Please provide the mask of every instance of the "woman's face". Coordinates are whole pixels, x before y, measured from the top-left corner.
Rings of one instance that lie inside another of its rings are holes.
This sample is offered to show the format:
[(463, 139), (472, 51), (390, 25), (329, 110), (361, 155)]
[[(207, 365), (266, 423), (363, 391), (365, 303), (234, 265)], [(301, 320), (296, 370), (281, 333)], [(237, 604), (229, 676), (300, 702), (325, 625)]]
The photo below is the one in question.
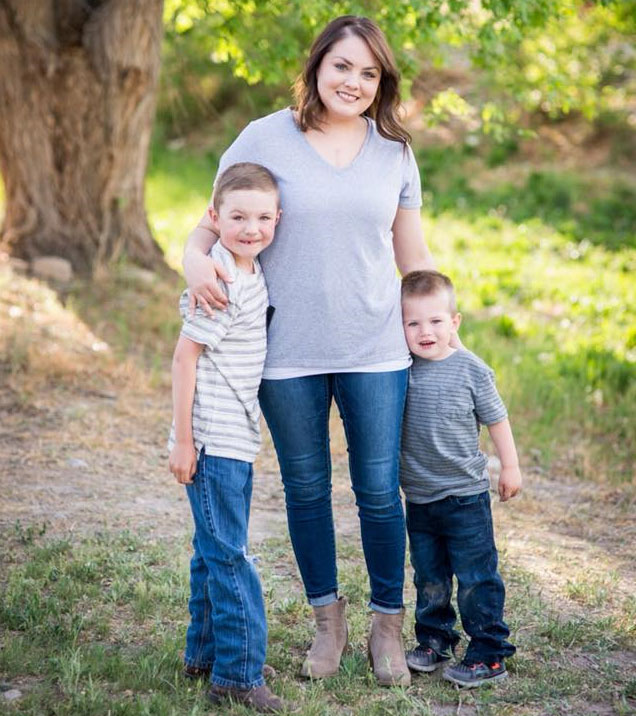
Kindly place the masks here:
[(362, 115), (374, 101), (379, 86), (381, 75), (381, 65), (365, 41), (356, 35), (349, 35), (333, 44), (320, 63), (317, 73), (317, 87), (320, 98), (325, 108), (327, 120), (340, 121), (353, 118)]

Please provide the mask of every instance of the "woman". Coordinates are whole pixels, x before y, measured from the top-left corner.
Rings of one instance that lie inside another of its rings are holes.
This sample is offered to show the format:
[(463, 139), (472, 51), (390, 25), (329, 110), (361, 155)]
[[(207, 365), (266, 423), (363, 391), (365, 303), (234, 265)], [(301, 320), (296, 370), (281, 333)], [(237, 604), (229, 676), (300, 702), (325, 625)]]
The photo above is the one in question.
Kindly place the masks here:
[[(398, 120), (399, 74), (385, 38), (376, 24), (366, 18), (343, 16), (330, 23), (314, 42), (304, 70), (295, 87), (297, 105), (250, 123), (222, 157), (219, 171), (238, 161), (263, 163), (279, 181), (283, 213), (273, 244), (260, 255), (274, 312), (269, 328), (267, 360), (259, 397), (276, 448), (285, 491), (289, 531), (307, 596), (314, 610), (317, 633), (300, 673), (316, 679), (336, 674), (347, 639), (344, 598), (338, 596), (334, 524), (332, 516), (328, 419), (332, 398), (338, 405), (348, 444), (350, 473), (361, 525), (362, 541), (371, 589), (370, 607), (374, 611), (368, 650), (375, 675), (381, 685), (410, 684), (401, 640), (405, 538), (404, 517), (398, 490), (398, 449), (410, 358), (402, 330), (399, 281), (394, 266), (402, 273), (433, 266), (421, 233), (419, 176), (406, 132)], [(188, 239), (184, 260), (186, 278), (199, 304), (205, 309), (224, 308), (225, 296), (210, 275), (226, 278), (222, 269), (205, 256), (214, 240), (207, 214)]]

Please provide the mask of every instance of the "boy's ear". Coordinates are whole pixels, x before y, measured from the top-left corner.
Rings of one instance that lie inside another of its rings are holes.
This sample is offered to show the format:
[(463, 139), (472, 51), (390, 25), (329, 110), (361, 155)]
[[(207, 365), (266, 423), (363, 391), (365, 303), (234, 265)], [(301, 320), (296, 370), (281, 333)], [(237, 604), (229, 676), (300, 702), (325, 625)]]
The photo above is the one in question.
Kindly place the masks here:
[(213, 228), (218, 234), (218, 215), (216, 211), (213, 206), (209, 206), (208, 209), (208, 214), (211, 220), (213, 227)]
[(458, 312), (452, 317), (452, 332), (457, 332), (460, 326), (462, 318), (462, 314)]
[(279, 222), (282, 215), (282, 210), (279, 209), (275, 220), (275, 224), (276, 226)]

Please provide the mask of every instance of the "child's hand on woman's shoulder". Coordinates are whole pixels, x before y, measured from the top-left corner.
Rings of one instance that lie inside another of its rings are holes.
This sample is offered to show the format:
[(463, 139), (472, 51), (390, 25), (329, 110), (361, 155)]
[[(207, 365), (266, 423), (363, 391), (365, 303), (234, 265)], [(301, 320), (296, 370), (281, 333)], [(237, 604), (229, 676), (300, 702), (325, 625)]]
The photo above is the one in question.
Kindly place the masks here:
[(193, 444), (176, 443), (171, 451), (169, 458), (169, 467), (170, 471), (175, 477), (178, 483), (183, 484), (189, 484), (193, 483), (193, 477), (196, 471), (196, 453)]
[(506, 501), (516, 496), (521, 491), (522, 481), (521, 473), (518, 466), (513, 466), (509, 467), (502, 467), (498, 483), (498, 493), (501, 501)]

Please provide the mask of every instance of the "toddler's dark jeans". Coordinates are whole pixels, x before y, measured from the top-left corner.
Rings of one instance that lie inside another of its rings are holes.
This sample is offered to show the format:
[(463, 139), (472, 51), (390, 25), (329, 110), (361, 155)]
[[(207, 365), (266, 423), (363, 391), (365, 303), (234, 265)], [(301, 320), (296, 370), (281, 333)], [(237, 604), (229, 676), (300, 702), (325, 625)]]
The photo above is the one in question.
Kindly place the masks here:
[(489, 492), (485, 491), (476, 495), (459, 497), (453, 496), (427, 504), (418, 504), (407, 501), (406, 508), (407, 529), (409, 534), (411, 563), (415, 571), (414, 580), (417, 592), (415, 633), (419, 644), (442, 654), (454, 648), (460, 637), (455, 630), (456, 614), (451, 602), (453, 574), (458, 578), (458, 604), (463, 627), (471, 639), (464, 658), (467, 663), (485, 662), (489, 665), (515, 653), (515, 647), (507, 641), (510, 632), (503, 618), (505, 591), (502, 579), (497, 570), (498, 558), (494, 538)]

